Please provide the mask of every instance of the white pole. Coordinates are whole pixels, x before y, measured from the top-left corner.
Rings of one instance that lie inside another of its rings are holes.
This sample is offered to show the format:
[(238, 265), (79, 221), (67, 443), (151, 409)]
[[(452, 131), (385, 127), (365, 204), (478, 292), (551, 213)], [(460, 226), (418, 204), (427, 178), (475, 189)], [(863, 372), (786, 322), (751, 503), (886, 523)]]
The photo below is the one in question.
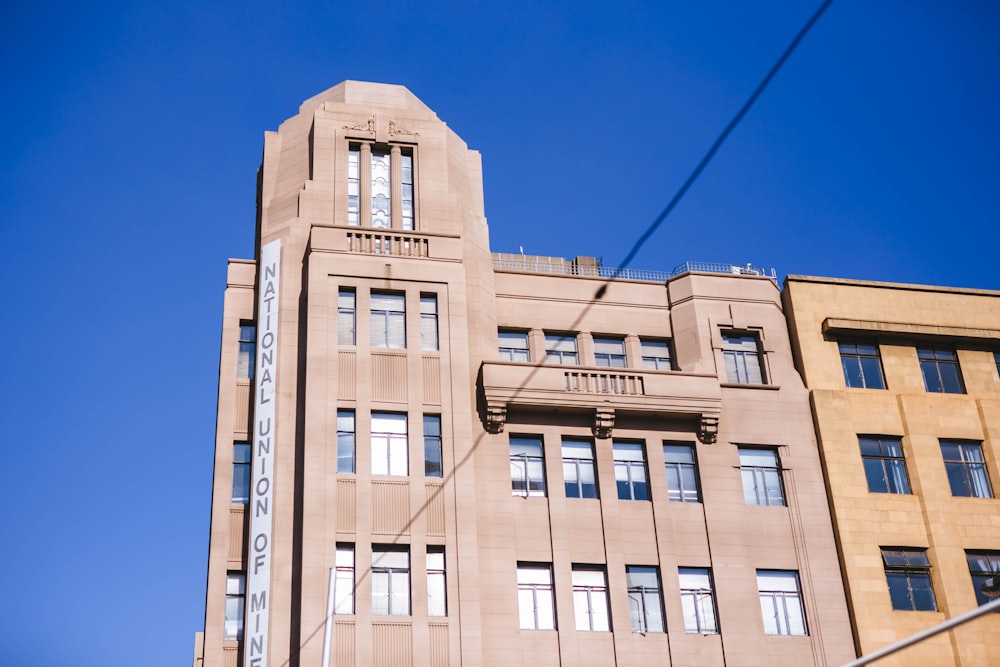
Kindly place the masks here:
[(867, 655), (845, 664), (841, 667), (861, 667), (943, 632), (991, 612), (1000, 610), (1000, 598), (996, 598), (988, 603), (932, 627), (919, 632)]
[(322, 658), (322, 667), (329, 667), (332, 644), (332, 618), (334, 614), (334, 596), (335, 576), (336, 568), (330, 568), (328, 584), (328, 590), (324, 634), (324, 640)]

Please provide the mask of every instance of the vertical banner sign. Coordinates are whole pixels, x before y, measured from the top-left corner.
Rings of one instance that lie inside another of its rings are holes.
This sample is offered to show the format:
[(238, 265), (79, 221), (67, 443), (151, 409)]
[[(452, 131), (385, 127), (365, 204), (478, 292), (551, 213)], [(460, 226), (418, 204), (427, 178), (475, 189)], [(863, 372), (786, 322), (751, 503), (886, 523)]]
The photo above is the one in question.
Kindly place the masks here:
[(251, 512), (247, 585), (244, 655), (244, 667), (267, 667), (268, 630), (271, 578), (274, 450), (275, 438), (275, 390), (277, 351), (280, 256), (280, 240), (275, 240), (261, 248), (258, 288), (257, 336), (257, 354), (255, 378), (254, 427), (252, 442), (252, 487), (250, 501)]

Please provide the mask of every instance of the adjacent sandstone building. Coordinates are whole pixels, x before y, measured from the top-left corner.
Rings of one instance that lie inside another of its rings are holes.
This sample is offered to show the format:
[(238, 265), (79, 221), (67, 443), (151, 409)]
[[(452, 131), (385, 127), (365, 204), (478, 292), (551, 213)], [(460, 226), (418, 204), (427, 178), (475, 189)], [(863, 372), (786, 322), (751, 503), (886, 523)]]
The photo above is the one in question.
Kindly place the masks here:
[(196, 642), (196, 667), (272, 666), (662, 666), (793, 667), (840, 664), (856, 656), (807, 393), (795, 368), (779, 291), (773, 279), (743, 265), (683, 265), (671, 273), (609, 271), (595, 260), (491, 254), (483, 202), (480, 157), (403, 87), (347, 81), (311, 99), (266, 139), (260, 176), (256, 260), (231, 260), (224, 309), (205, 625)]
[[(988, 599), (979, 591), (984, 580), (1000, 571), (1000, 507), (996, 498), (1000, 476), (1000, 292), (791, 276), (787, 278), (783, 295), (797, 361), (810, 392), (859, 652), (866, 654), (974, 608)], [(991, 614), (878, 662), (877, 666), (984, 667), (1000, 664), (1000, 618)]]

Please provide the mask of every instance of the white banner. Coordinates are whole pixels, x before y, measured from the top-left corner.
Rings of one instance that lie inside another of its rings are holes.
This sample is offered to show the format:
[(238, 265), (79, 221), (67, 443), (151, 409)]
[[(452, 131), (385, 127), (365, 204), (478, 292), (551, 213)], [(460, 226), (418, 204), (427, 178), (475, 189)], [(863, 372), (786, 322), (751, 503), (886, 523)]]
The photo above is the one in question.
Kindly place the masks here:
[(271, 548), (275, 427), (275, 390), (278, 332), (279, 277), (280, 273), (280, 239), (261, 247), (259, 270), (254, 417), (254, 427), (252, 443), (252, 486), (249, 506), (251, 513), (244, 641), (244, 667), (267, 667), (268, 631), (272, 552)]

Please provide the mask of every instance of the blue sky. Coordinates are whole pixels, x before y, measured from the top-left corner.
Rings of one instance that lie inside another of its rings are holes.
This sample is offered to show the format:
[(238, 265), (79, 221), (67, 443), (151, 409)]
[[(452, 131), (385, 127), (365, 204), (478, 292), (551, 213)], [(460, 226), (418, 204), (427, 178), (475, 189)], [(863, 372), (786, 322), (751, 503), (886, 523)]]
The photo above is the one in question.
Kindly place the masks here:
[[(0, 389), (6, 470), (0, 492), (7, 516), (0, 570), (4, 663), (15, 665), (187, 665), (203, 612), (219, 337), (226, 259), (252, 254), (256, 175), (264, 133), (295, 113), (301, 101), (347, 78), (405, 84), (483, 156), (486, 203), (494, 250), (566, 256), (596, 255), (615, 265), (668, 200), (819, 2), (382, 2), (179, 2), (165, 3), (19, 3), (0, 10), (0, 52), (5, 102), (0, 108), (0, 224), (8, 250), (0, 268), (4, 303), (0, 342), (6, 352)], [(632, 266), (663, 270), (687, 260), (753, 263), (790, 273), (1000, 289), (996, 254), (1000, 161), (1000, 5), (986, 1), (836, 1)]]

